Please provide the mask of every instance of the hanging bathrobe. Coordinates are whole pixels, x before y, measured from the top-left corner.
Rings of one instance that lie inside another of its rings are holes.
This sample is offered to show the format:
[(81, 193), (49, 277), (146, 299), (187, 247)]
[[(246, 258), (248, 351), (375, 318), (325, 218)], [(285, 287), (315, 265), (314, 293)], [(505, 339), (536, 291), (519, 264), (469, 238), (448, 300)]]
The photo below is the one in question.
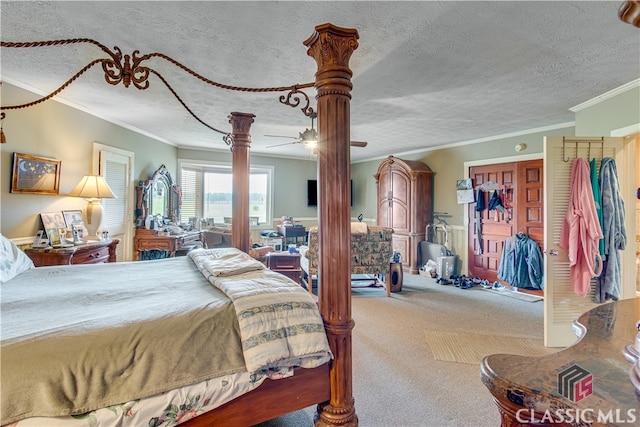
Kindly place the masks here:
[(625, 209), (624, 201), (621, 196), (615, 160), (607, 157), (602, 159), (600, 171), (600, 186), (602, 200), (604, 245), (605, 249), (605, 263), (601, 277), (601, 284), (605, 300), (609, 299), (618, 300), (620, 295), (622, 275), (621, 270), (621, 255), (618, 250), (624, 250), (626, 246)]
[(590, 281), (592, 277), (599, 276), (602, 270), (602, 258), (598, 250), (598, 242), (603, 236), (596, 211), (593, 193), (590, 181), (590, 171), (587, 161), (582, 158), (576, 158), (572, 165), (570, 183), (569, 202), (562, 226), (559, 246), (567, 250), (570, 264), (570, 279), (573, 290), (580, 296), (586, 296), (590, 290)]

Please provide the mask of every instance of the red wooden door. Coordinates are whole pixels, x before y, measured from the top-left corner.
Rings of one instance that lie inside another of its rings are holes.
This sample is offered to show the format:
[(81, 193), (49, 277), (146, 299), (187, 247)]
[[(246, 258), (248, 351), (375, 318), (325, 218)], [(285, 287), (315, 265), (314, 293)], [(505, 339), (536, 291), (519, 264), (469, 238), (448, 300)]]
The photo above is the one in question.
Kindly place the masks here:
[(518, 186), (516, 198), (522, 209), (514, 210), (517, 227), (516, 232), (523, 232), (539, 244), (541, 251), (544, 247), (544, 221), (543, 176), (543, 159), (535, 160), (518, 163)]
[[(509, 217), (509, 210), (504, 215), (498, 210), (488, 210), (489, 204), (493, 191), (489, 190), (482, 193), (485, 209), (476, 212), (477, 203), (469, 204), (469, 216), (470, 220), (469, 229), (469, 276), (477, 276), (492, 281), (496, 281), (504, 239), (514, 234), (513, 219)], [(515, 163), (498, 164), (472, 167), (469, 176), (473, 179), (474, 189), (490, 181), (497, 184), (500, 190), (505, 186), (512, 189), (517, 187), (517, 172)], [(480, 224), (480, 240), (478, 236), (478, 220)], [(508, 203), (515, 209), (510, 199)], [(498, 191), (502, 199), (501, 190)], [(508, 192), (512, 195), (513, 191)]]
[[(485, 209), (480, 212), (476, 211), (477, 202), (469, 204), (469, 240), (468, 245), (469, 275), (483, 278), (492, 282), (496, 280), (505, 239), (523, 231), (543, 247), (543, 208), (542, 159), (529, 161), (508, 163), (471, 167), (469, 177), (473, 179), (474, 189), (489, 181), (498, 184), (500, 198), (507, 209), (505, 213), (495, 210), (490, 211), (488, 207), (493, 191), (488, 191), (483, 194), (485, 201)], [(481, 221), (481, 240), (478, 239), (477, 229), (477, 221)], [(506, 194), (501, 190), (506, 187)]]

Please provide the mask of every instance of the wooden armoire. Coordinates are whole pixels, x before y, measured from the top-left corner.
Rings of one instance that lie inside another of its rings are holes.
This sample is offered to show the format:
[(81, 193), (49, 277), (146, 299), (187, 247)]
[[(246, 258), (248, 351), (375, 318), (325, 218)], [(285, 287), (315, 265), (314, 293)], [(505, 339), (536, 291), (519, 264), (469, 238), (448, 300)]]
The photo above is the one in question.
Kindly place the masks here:
[(393, 248), (402, 254), (403, 270), (413, 274), (417, 274), (420, 266), (419, 243), (425, 240), (426, 226), (432, 221), (433, 209), (433, 173), (427, 165), (419, 161), (405, 160), (391, 156), (381, 162), (375, 175), (377, 190), (377, 226), (393, 227)]

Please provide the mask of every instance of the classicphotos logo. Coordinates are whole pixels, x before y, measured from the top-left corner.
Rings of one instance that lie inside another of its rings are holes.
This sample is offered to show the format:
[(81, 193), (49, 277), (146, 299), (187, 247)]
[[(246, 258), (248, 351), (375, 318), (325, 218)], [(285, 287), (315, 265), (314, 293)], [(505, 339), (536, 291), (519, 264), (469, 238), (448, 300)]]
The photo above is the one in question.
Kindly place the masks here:
[(574, 364), (558, 374), (558, 392), (563, 396), (575, 402), (578, 402), (587, 397), (593, 393), (593, 378), (592, 374), (579, 366)]
[[(558, 423), (563, 424), (585, 424), (589, 425), (595, 422), (602, 424), (624, 424), (629, 423), (635, 426), (638, 419), (637, 408), (626, 409), (614, 409), (604, 410), (589, 408), (580, 409), (566, 408), (558, 408), (554, 410), (546, 409), (543, 414), (532, 409), (522, 409), (516, 411), (516, 418), (519, 423), (524, 424), (538, 425), (542, 424), (547, 425)], [(593, 393), (593, 375), (581, 367), (574, 364), (558, 374), (557, 388), (561, 395), (574, 402), (579, 402)]]

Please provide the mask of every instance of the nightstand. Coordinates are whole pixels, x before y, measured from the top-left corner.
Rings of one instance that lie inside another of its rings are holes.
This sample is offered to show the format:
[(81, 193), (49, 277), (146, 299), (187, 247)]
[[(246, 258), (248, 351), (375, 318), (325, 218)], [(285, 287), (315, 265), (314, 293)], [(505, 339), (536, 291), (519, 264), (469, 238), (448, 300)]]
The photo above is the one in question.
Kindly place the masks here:
[(271, 270), (282, 274), (290, 278), (299, 284), (302, 273), (300, 266), (300, 254), (298, 253), (293, 254), (286, 252), (270, 252), (267, 257), (267, 265)]
[(82, 264), (91, 264), (111, 262), (116, 262), (116, 248), (119, 242), (118, 238), (113, 240), (97, 241), (67, 248), (61, 248), (57, 249), (51, 248), (30, 248), (23, 251), (33, 260), (35, 267), (63, 265)]

